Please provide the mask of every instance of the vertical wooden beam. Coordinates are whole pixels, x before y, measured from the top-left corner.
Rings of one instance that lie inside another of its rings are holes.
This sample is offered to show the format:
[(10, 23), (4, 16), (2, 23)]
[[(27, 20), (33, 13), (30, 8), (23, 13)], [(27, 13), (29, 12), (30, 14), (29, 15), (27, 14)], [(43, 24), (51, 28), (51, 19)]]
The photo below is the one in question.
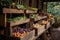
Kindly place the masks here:
[(30, 27), (32, 30), (34, 22), (34, 18), (31, 18), (30, 21)]
[(26, 6), (29, 6), (29, 0), (22, 0), (22, 4)]
[(8, 15), (4, 14), (0, 14), (0, 25), (6, 27), (6, 16)]
[(3, 18), (4, 22), (4, 26), (6, 27), (7, 24), (6, 23), (7, 18), (6, 20), (7, 14), (6, 13), (4, 14), (3, 15), (4, 20)]
[(46, 30), (42, 35), (42, 39), (45, 40), (47, 40)]
[(29, 6), (32, 7), (32, 0), (29, 0)]
[(29, 2), (29, 6), (32, 7), (36, 8), (37, 4), (37, 0), (30, 0)]
[(44, 2), (43, 5), (43, 12), (46, 13), (47, 13), (47, 2)]
[(37, 0), (37, 6), (40, 10), (42, 6), (42, 1), (41, 0)]
[(6, 15), (4, 14), (0, 14), (0, 24), (1, 26), (5, 26), (6, 28), (6, 22), (5, 24), (6, 20)]

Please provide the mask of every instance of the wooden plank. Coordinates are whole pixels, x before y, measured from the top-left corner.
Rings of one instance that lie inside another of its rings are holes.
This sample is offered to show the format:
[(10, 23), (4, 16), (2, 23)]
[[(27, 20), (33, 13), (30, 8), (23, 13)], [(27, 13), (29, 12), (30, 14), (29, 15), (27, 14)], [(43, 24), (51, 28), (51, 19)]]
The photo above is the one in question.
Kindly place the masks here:
[(15, 15), (15, 13), (19, 14), (24, 13), (24, 9), (19, 9), (21, 10), (15, 9), (7, 8), (3, 8), (3, 13), (14, 13)]
[(47, 16), (42, 16), (44, 17), (40, 16), (39, 18), (35, 18), (35, 21), (41, 20), (47, 18)]
[(20, 20), (13, 22), (7, 22), (7, 26), (15, 26), (21, 24), (26, 23), (30, 21), (30, 19), (25, 19), (27, 20)]
[(34, 10), (28, 10), (27, 8), (26, 13), (28, 14), (33, 13), (37, 13), (38, 10), (32, 11)]

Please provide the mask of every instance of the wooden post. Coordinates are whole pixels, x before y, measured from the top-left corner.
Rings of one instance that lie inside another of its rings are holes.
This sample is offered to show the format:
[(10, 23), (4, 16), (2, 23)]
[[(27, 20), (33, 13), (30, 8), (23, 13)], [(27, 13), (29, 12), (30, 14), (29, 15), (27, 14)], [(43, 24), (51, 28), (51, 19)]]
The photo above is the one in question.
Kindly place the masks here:
[(43, 13), (47, 13), (47, 2), (43, 2)]
[(30, 20), (30, 24), (31, 30), (33, 28), (34, 18), (31, 18)]
[(4, 22), (4, 26), (6, 27), (6, 22), (7, 18), (6, 20), (7, 14), (3, 14), (4, 18), (3, 16), (4, 20), (3, 18)]
[(29, 6), (29, 0), (22, 0), (22, 4), (26, 6)]
[(45, 40), (47, 40), (46, 30), (42, 35), (42, 39)]

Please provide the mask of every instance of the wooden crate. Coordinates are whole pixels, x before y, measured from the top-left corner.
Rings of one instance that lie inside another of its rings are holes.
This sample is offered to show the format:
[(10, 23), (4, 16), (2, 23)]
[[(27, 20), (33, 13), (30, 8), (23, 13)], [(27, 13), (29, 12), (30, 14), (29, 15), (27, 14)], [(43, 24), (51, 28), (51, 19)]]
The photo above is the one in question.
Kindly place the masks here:
[(30, 19), (25, 19), (27, 20), (20, 20), (13, 22), (7, 22), (7, 26), (15, 26), (21, 24), (26, 23), (30, 21)]
[[(19, 39), (22, 40), (28, 40), (33, 39), (35, 34), (35, 30), (33, 30), (30, 32), (22, 38), (17, 38), (17, 40)], [(15, 38), (15, 37), (14, 36), (14, 38)]]
[(12, 36), (8, 37), (7, 36), (8, 40), (33, 40), (34, 39), (35, 31), (35, 30), (33, 30), (27, 34), (22, 38), (14, 37)]
[(35, 32), (34, 34), (35, 30), (32, 30), (32, 31), (27, 34), (27, 35), (20, 39), (21, 40), (28, 40), (30, 39), (34, 36)]
[(45, 30), (45, 25), (42, 25), (42, 26), (38, 28), (34, 28), (35, 30), (35, 36), (38, 36), (42, 34)]

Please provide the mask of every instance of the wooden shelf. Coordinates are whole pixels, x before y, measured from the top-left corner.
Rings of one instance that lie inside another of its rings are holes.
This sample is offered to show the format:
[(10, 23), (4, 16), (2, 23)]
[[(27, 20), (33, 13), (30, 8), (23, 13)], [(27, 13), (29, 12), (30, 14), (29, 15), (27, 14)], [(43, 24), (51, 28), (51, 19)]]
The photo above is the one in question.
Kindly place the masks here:
[(26, 23), (30, 21), (30, 19), (25, 19), (27, 20), (20, 20), (13, 22), (7, 22), (7, 26), (16, 26), (17, 25)]
[(23, 14), (25, 11), (26, 10), (27, 15), (28, 14), (33, 13), (37, 13), (37, 10), (33, 11), (34, 10), (24, 9), (19, 9), (21, 10), (9, 8), (3, 8), (3, 13), (8, 13), (6, 14), (10, 13), (17, 14), (15, 13), (19, 14)]
[(15, 13), (13, 14), (18, 13), (19, 14), (24, 13), (24, 9), (19, 9), (21, 10), (15, 9), (7, 8), (3, 8), (3, 13)]
[(34, 10), (28, 10), (27, 8), (26, 13), (28, 14), (33, 13), (37, 13), (37, 10), (33, 11)]
[(46, 16), (42, 16), (38, 18), (35, 18), (34, 22), (35, 21), (41, 20), (48, 17)]

